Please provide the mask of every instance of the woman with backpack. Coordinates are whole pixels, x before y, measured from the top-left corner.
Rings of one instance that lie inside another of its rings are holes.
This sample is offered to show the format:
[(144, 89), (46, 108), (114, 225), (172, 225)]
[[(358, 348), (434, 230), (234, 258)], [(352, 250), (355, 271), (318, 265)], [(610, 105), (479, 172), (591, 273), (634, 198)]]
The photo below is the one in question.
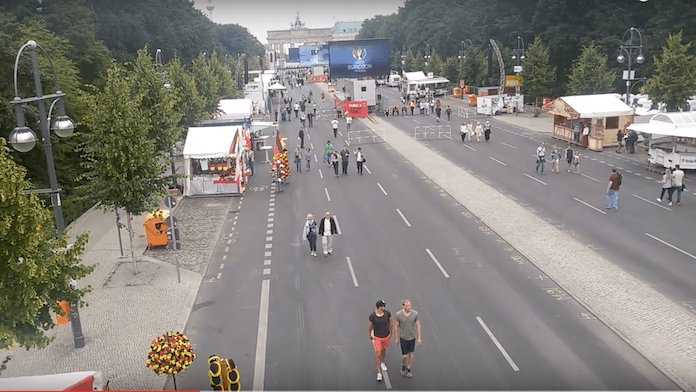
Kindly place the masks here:
[(307, 221), (306, 221), (303, 229), (302, 240), (307, 239), (309, 243), (310, 251), (310, 256), (317, 256), (316, 249), (317, 228), (317, 224), (314, 220), (312, 214), (308, 214), (307, 217)]
[(666, 191), (668, 194), (668, 199), (671, 204), (673, 193), (672, 180), (672, 176), (671, 169), (667, 168), (662, 178), (662, 189), (660, 197), (656, 198), (658, 202), (661, 202), (663, 197)]

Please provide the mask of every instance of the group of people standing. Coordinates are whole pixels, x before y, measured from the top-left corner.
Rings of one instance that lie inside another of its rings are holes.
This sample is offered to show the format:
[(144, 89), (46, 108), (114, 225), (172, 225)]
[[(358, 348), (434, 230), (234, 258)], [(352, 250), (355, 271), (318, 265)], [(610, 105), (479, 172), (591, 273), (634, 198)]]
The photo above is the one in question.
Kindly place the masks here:
[(658, 202), (661, 202), (666, 192), (668, 196), (669, 206), (673, 206), (673, 194), (677, 192), (677, 205), (680, 205), (681, 199), (681, 195), (685, 188), (683, 183), (684, 173), (677, 164), (673, 170), (667, 168), (662, 178), (662, 188), (660, 197), (656, 198)]
[(481, 143), (481, 136), (484, 136), (485, 141), (488, 142), (490, 141), (491, 130), (491, 126), (490, 121), (487, 120), (483, 125), (481, 121), (477, 121), (475, 127), (472, 122), (462, 123), (460, 127), (460, 133), (462, 141), (463, 142), (467, 141), (471, 142), (472, 134), (476, 137), (477, 142)]
[[(351, 154), (347, 145), (344, 145), (342, 150), (340, 152), (336, 150), (330, 140), (328, 140), (325, 146), (325, 161), (328, 165), (333, 167), (336, 178), (339, 176), (339, 160), (342, 165), (342, 174), (348, 176), (348, 171), (349, 159)], [(356, 157), (357, 174), (363, 175), (363, 165), (366, 160), (363, 152), (359, 146), (353, 153)]]

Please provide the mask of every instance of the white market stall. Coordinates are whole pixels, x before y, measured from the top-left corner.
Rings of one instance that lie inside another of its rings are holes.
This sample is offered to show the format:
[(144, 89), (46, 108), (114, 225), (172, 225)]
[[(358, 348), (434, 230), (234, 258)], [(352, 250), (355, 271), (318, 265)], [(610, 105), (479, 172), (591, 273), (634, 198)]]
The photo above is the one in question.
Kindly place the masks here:
[(672, 112), (668, 113), (660, 113), (653, 116), (648, 123), (634, 124), (629, 125), (628, 129), (639, 133), (650, 134), (648, 160), (650, 164), (672, 168), (678, 164), (683, 169), (696, 169), (696, 112)]
[(189, 128), (183, 152), (186, 178), (184, 182), (184, 196), (228, 194), (238, 194), (244, 191), (246, 172), (244, 155), (247, 142), (242, 125), (213, 126)]
[(250, 122), (253, 120), (253, 103), (251, 99), (221, 99), (218, 105), (218, 109), (205, 120), (200, 123), (200, 125), (218, 125), (238, 123), (240, 124), (245, 121)]

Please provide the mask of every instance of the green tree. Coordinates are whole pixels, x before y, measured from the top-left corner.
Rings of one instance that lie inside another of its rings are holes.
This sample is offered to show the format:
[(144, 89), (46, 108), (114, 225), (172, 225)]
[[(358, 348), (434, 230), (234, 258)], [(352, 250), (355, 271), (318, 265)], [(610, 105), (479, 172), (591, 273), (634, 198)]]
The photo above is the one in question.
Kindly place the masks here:
[(177, 98), (165, 85), (164, 70), (155, 65), (153, 59), (148, 52), (148, 47), (146, 46), (137, 52), (130, 78), (133, 84), (132, 88), (136, 95), (142, 94), (142, 109), (151, 121), (152, 126), (150, 130), (149, 138), (154, 142), (157, 153), (168, 153), (176, 141), (180, 139), (183, 130), (178, 125), (183, 114), (175, 109)]
[(476, 86), (484, 86), (484, 82), (487, 78), (487, 62), (485, 53), (476, 47), (477, 48), (472, 48), (466, 51), (465, 56), (459, 63), (459, 67), (460, 75), (462, 75), (467, 85)]
[[(230, 68), (223, 63), (217, 54), (217, 52), (213, 52), (207, 61), (207, 65), (211, 71), (212, 75), (218, 81), (218, 88), (215, 93), (218, 100), (221, 98), (237, 98), (243, 96), (236, 89), (234, 79), (230, 71)], [(251, 62), (250, 65), (250, 70), (251, 69)]]
[(111, 211), (122, 208), (126, 211), (132, 259), (135, 273), (135, 256), (132, 243), (133, 233), (131, 226), (131, 216), (155, 209), (166, 192), (169, 178), (162, 175), (167, 167), (168, 155), (157, 148), (158, 140), (151, 137), (155, 125), (148, 110), (144, 107), (147, 91), (143, 89), (135, 89), (136, 83), (133, 75), (128, 73), (123, 66), (114, 63), (108, 71), (104, 89), (82, 97), (89, 110), (83, 120), (89, 131), (82, 135), (84, 142), (82, 146), (85, 170), (83, 187), (101, 209)]
[(459, 60), (454, 57), (448, 57), (443, 64), (442, 68), (441, 75), (450, 80), (450, 85), (458, 85), (459, 79), (459, 69), (458, 71)]
[(26, 177), (26, 170), (20, 166), (9, 156), (5, 139), (0, 137), (0, 192), (0, 257), (3, 261), (3, 266), (0, 270), (0, 310), (0, 349), (8, 349), (17, 344), (28, 349), (44, 347), (54, 339), (45, 333), (55, 326), (50, 311), (60, 312), (55, 300), (65, 300), (77, 307), (85, 306), (83, 297), (91, 288), (76, 289), (71, 286), (71, 279), (79, 280), (93, 271), (94, 267), (80, 264), (80, 259), (88, 239), (88, 234), (79, 235), (71, 247), (67, 247), (68, 233), (56, 237), (52, 212), (34, 195), (27, 195), (22, 192), (33, 187)]
[(257, 38), (253, 36), (249, 33), (248, 29), (237, 24), (217, 25), (217, 35), (223, 47), (232, 54), (235, 55), (242, 53), (248, 53), (254, 55), (263, 55), (264, 51), (263, 45), (259, 42)]
[(592, 43), (590, 45), (584, 46), (579, 56), (574, 62), (569, 77), (568, 90), (573, 94), (591, 94), (608, 92), (612, 90), (616, 76), (616, 73), (607, 66), (607, 56), (599, 45)]
[(541, 37), (536, 36), (532, 44), (528, 46), (525, 52), (526, 57), (522, 74), (524, 82), (523, 85), (523, 92), (531, 96), (536, 103), (539, 98), (551, 94), (551, 87), (554, 83), (556, 72), (556, 68), (549, 65), (549, 50), (543, 43)]
[(185, 68), (178, 58), (173, 58), (167, 64), (167, 80), (174, 96), (178, 97), (175, 106), (175, 110), (183, 114), (178, 126), (185, 130), (189, 127), (204, 119), (206, 115), (205, 109), (205, 100), (199, 93), (196, 88), (196, 82), (191, 74)]
[(680, 108), (684, 107), (688, 98), (696, 94), (696, 57), (688, 52), (693, 43), (682, 44), (682, 32), (670, 34), (660, 56), (654, 56), (655, 73), (647, 81), (642, 91), (647, 94), (653, 102), (664, 102), (668, 111), (676, 111)]
[(426, 68), (426, 72), (431, 72), (437, 75), (442, 75), (444, 62), (441, 56), (437, 53), (433, 53), (428, 61)]

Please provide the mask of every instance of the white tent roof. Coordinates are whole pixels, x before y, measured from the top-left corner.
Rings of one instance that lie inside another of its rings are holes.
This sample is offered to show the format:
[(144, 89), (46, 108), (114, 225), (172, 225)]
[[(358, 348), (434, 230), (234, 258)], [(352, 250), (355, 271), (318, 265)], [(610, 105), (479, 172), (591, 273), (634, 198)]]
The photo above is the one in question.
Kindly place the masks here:
[(416, 71), (418, 72), (404, 72), (404, 78), (408, 80), (409, 81), (415, 81), (427, 79), (426, 75), (421, 71)]
[(653, 116), (648, 123), (636, 124), (629, 125), (628, 129), (638, 132), (648, 133), (656, 135), (672, 136), (681, 137), (692, 138), (696, 137), (696, 112), (671, 112), (669, 113), (660, 113)]
[(267, 89), (272, 90), (286, 90), (287, 88), (279, 83), (277, 82), (276, 82)]
[(189, 127), (183, 151), (184, 158), (194, 158), (198, 159), (205, 158), (213, 158), (228, 157), (233, 151), (232, 143), (236, 134), (242, 127), (238, 125), (233, 126), (197, 127)]
[(219, 103), (218, 109), (221, 113), (221, 117), (225, 118), (229, 117), (236, 118), (248, 118), (252, 116), (253, 110), (253, 104), (251, 99), (222, 99)]
[(625, 116), (634, 114), (633, 109), (620, 100), (613, 94), (596, 94), (594, 95), (582, 95), (562, 97), (561, 99), (575, 110), (579, 114), (581, 118), (610, 117)]

